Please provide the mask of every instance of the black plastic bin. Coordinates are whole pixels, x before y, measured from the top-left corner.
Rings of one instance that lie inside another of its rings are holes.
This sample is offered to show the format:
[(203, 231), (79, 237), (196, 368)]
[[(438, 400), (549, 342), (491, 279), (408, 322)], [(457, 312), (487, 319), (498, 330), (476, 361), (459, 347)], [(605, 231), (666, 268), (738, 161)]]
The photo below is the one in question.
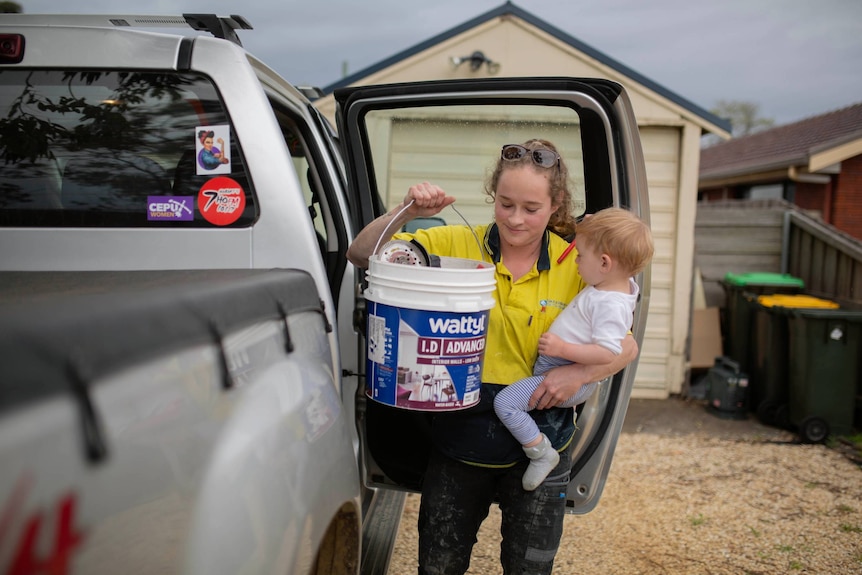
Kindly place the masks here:
[(788, 315), (789, 353), (789, 382), (790, 386), (789, 413), (791, 423), (797, 427), (801, 440), (812, 443), (821, 442), (831, 435), (847, 435), (853, 431), (856, 391), (859, 386), (860, 358), (862, 351), (862, 311), (844, 310), (790, 309)]
[(751, 368), (752, 352), (752, 337), (755, 299), (758, 295), (773, 294), (795, 294), (801, 292), (804, 287), (804, 280), (787, 274), (759, 272), (741, 274), (727, 273), (722, 283), (726, 294), (726, 303), (724, 321), (724, 347), (726, 355), (737, 362), (743, 372), (749, 373)]
[(836, 309), (840, 306), (832, 301), (801, 294), (774, 294), (756, 296), (751, 351), (751, 363), (749, 387), (750, 406), (760, 421), (768, 425), (784, 428), (791, 428), (788, 411), (789, 399), (788, 314), (794, 309)]
[(709, 369), (706, 380), (707, 388), (707, 411), (719, 417), (726, 419), (746, 419), (748, 408), (748, 375), (742, 372), (738, 363), (732, 359), (725, 356), (717, 357), (714, 366)]

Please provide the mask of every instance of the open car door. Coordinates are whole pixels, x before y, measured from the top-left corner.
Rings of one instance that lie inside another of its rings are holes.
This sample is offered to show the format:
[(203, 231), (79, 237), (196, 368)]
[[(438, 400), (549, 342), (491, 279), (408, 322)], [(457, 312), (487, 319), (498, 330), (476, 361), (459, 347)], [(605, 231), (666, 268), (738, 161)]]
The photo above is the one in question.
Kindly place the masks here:
[[(424, 181), (434, 182), (456, 197), (457, 212), (447, 207), (440, 215), (449, 223), (490, 223), (494, 211), (482, 189), (502, 145), (539, 137), (555, 143), (569, 167), (576, 196), (576, 215), (588, 214), (609, 206), (624, 206), (649, 222), (646, 176), (637, 125), (627, 94), (621, 85), (606, 80), (563, 78), (502, 78), (498, 79), (438, 81), (337, 89), (337, 119), (349, 180), (352, 225), (358, 230), (402, 200), (410, 185)], [(361, 392), (357, 398), (365, 484), (372, 487), (419, 491), (431, 443), (428, 413), (399, 408), (369, 400)], [(593, 510), (599, 501), (628, 405), (638, 361), (604, 383), (578, 410), (578, 431), (571, 446), (573, 467), (568, 494), (568, 511), (580, 514)], [(635, 312), (632, 332), (641, 346), (650, 294), (649, 268), (637, 278), (642, 294)], [(364, 270), (358, 270), (356, 330), (365, 331)]]

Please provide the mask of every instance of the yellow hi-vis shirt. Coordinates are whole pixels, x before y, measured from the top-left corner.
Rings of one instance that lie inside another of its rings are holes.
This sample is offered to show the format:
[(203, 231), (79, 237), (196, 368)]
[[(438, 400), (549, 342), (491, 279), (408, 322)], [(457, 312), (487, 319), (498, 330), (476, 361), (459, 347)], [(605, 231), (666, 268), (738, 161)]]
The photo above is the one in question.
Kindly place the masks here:
[(568, 246), (568, 242), (554, 233), (546, 232), (538, 261), (529, 272), (513, 283), (511, 274), (500, 257), (498, 231), (495, 223), (473, 228), (482, 244), (482, 249), (468, 226), (440, 226), (416, 231), (412, 234), (404, 233), (395, 234), (395, 238), (405, 240), (414, 239), (424, 247), (428, 254), (488, 261), (493, 260), (496, 265), (495, 275), (497, 284), (494, 296), (496, 305), (490, 310), (482, 377), (484, 383), (509, 385), (531, 375), (538, 354), (537, 347), (539, 338), (580, 290), (587, 286), (578, 273), (574, 250), (558, 265), (557, 260)]

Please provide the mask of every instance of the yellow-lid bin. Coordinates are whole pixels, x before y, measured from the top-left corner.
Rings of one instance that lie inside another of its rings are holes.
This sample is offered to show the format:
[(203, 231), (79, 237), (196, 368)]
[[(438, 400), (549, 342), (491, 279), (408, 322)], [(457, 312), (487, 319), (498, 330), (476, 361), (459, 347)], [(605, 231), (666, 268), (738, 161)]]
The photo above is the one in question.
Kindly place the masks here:
[(837, 309), (840, 307), (838, 303), (832, 301), (801, 294), (774, 294), (758, 296), (757, 300), (759, 304), (765, 307), (773, 307), (817, 309)]

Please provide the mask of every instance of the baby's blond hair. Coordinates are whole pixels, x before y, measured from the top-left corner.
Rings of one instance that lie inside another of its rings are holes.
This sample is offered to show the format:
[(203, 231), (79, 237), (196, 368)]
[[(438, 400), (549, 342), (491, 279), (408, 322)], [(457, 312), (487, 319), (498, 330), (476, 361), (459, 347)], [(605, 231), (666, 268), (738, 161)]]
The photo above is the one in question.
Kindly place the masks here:
[(601, 254), (606, 254), (617, 263), (632, 276), (643, 270), (654, 255), (654, 246), (650, 227), (633, 213), (625, 209), (612, 207), (601, 210), (576, 225), (576, 241), (582, 241)]

